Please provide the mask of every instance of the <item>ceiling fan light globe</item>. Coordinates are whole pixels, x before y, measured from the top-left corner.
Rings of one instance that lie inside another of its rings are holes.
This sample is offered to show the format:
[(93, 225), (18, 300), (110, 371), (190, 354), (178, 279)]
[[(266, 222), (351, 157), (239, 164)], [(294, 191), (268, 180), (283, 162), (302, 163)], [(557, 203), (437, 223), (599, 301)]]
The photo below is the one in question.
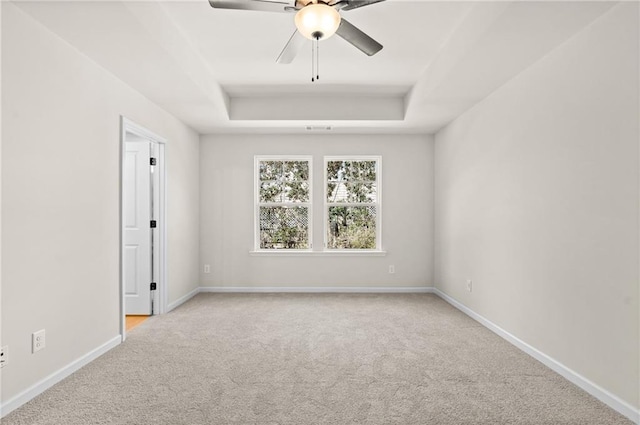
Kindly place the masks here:
[(295, 16), (295, 23), (298, 30), (303, 36), (309, 39), (325, 39), (331, 37), (337, 30), (340, 24), (340, 15), (336, 9), (325, 4), (319, 3), (314, 4), (309, 4), (298, 11)]

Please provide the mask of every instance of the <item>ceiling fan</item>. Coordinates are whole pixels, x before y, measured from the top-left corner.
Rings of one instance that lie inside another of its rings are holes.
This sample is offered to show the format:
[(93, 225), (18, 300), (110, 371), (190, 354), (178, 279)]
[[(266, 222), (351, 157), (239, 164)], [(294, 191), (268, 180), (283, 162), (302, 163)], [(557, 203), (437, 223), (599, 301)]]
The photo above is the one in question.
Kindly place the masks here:
[(279, 12), (295, 12), (295, 22), (297, 29), (293, 34), (278, 57), (277, 62), (283, 64), (291, 63), (308, 38), (315, 43), (314, 57), (317, 55), (317, 42), (336, 34), (369, 56), (374, 55), (382, 49), (382, 45), (340, 16), (340, 11), (347, 11), (380, 2), (385, 0), (209, 0), (210, 4), (213, 8)]

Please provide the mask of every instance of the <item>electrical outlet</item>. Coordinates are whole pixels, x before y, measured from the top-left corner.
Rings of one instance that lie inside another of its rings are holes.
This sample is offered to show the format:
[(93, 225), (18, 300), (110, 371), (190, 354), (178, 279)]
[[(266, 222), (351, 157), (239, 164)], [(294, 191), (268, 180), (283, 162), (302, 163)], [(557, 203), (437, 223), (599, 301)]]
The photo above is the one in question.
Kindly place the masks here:
[(32, 334), (32, 353), (34, 353), (43, 349), (46, 347), (45, 330), (46, 329), (42, 329)]
[(210, 273), (211, 271), (210, 266), (209, 264), (205, 264), (204, 267), (204, 273)]
[(468, 279), (466, 283), (467, 288), (468, 292), (472, 292), (472, 287), (473, 283), (471, 279)]
[(395, 266), (393, 265), (389, 265), (389, 274), (394, 274), (395, 272)]
[(8, 346), (4, 346), (0, 348), (0, 368), (4, 367), (8, 362)]

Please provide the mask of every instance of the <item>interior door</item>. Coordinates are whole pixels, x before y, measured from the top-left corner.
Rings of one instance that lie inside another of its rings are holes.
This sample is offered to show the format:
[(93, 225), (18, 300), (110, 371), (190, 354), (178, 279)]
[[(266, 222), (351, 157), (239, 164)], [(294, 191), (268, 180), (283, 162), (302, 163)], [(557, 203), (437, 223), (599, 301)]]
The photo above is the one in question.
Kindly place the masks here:
[(123, 179), (123, 199), (124, 243), (124, 277), (125, 299), (125, 313), (131, 315), (152, 315), (151, 287), (152, 277), (152, 229), (150, 224), (152, 217), (152, 203), (151, 168), (150, 164), (151, 150), (150, 142), (125, 142), (125, 149)]

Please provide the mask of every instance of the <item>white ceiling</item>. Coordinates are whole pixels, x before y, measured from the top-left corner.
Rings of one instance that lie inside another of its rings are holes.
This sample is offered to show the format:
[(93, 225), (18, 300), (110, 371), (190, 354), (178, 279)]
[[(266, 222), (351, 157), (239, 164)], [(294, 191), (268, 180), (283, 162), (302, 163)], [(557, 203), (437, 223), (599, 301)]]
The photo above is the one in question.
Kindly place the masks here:
[(82, 1), (54, 2), (15, 1), (20, 7), (89, 57), (200, 133), (253, 132), (303, 132), (307, 126), (331, 126), (336, 133), (433, 133), (552, 50), (613, 6), (614, 2), (499, 1), (489, 2), (391, 0), (342, 13), (344, 17), (385, 46), (376, 56), (368, 57), (337, 36), (320, 42), (320, 81), (312, 84), (310, 42), (290, 65), (276, 64), (275, 60), (294, 30), (293, 14), (213, 9), (206, 0), (165, 2), (149, 1)]

